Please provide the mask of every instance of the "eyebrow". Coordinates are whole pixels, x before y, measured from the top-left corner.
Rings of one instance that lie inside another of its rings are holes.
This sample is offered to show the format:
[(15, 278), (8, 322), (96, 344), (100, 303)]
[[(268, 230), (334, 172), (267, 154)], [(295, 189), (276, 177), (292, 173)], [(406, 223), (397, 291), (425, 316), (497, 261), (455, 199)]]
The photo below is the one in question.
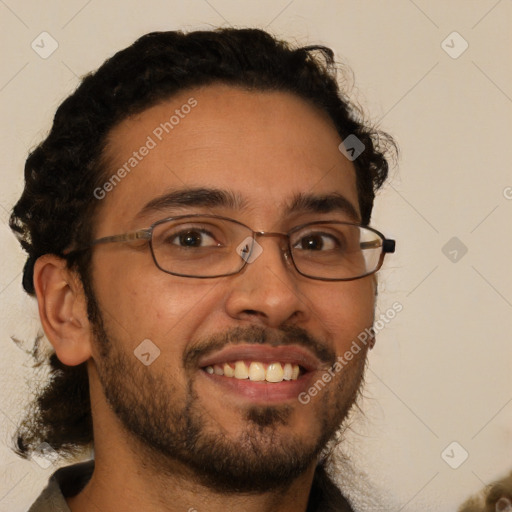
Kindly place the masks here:
[[(175, 190), (152, 199), (138, 212), (137, 217), (143, 217), (154, 212), (173, 208), (190, 207), (228, 208), (234, 210), (246, 210), (248, 206), (246, 201), (238, 194), (223, 189), (197, 187), (199, 188), (187, 188)], [(285, 215), (296, 213), (327, 213), (336, 212), (345, 214), (353, 221), (360, 222), (360, 217), (354, 205), (340, 193), (320, 194), (299, 193), (294, 195), (285, 210)]]
[(287, 214), (299, 212), (326, 213), (336, 212), (346, 214), (352, 221), (360, 222), (360, 217), (354, 205), (345, 197), (339, 193), (321, 194), (320, 195), (300, 193), (294, 196), (290, 205), (287, 209)]
[(242, 210), (246, 208), (246, 204), (242, 197), (232, 192), (224, 190), (211, 188), (185, 188), (166, 193), (151, 200), (138, 212), (137, 217), (143, 217), (156, 211), (182, 207), (222, 207)]

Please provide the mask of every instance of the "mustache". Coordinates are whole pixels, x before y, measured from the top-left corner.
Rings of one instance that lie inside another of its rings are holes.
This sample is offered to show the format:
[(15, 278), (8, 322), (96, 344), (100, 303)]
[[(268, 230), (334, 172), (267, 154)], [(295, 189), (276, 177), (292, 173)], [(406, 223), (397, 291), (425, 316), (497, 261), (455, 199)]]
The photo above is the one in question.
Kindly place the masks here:
[(276, 330), (254, 325), (246, 327), (239, 326), (211, 336), (202, 340), (184, 352), (183, 357), (183, 367), (188, 370), (195, 370), (200, 359), (229, 346), (235, 346), (241, 344), (253, 344), (275, 346), (298, 345), (311, 351), (321, 362), (333, 366), (336, 360), (336, 355), (333, 349), (326, 343), (311, 335), (304, 329), (297, 326), (284, 326)]

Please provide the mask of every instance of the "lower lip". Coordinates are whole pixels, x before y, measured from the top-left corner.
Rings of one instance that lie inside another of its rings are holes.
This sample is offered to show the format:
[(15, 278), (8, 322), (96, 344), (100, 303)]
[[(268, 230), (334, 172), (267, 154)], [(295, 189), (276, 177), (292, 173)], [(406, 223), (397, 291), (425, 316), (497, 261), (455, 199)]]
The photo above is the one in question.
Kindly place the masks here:
[(298, 400), (298, 395), (308, 389), (314, 372), (309, 372), (303, 375), (296, 380), (284, 381), (277, 383), (272, 383), (265, 381), (252, 381), (248, 379), (237, 379), (233, 377), (226, 377), (208, 373), (200, 369), (200, 374), (210, 382), (221, 387), (226, 391), (253, 402), (268, 403), (276, 403), (294, 400)]

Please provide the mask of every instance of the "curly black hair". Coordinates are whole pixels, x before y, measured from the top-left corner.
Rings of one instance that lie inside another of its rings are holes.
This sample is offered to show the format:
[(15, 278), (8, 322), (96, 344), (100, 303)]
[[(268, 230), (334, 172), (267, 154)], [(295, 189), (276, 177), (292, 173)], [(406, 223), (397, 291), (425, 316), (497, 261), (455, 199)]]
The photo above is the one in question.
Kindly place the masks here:
[[(57, 109), (49, 136), (29, 154), (25, 167), (25, 188), (10, 217), (10, 225), (28, 255), (23, 274), (23, 287), (30, 294), (34, 294), (33, 273), (35, 261), (44, 254), (54, 254), (66, 259), (69, 267), (77, 271), (88, 297), (88, 311), (91, 317), (97, 314), (89, 284), (90, 251), (67, 253), (67, 249), (89, 244), (99, 201), (94, 199), (93, 191), (104, 183), (108, 171), (104, 156), (108, 133), (124, 119), (168, 99), (179, 92), (198, 86), (221, 83), (250, 90), (290, 92), (317, 106), (329, 115), (342, 139), (353, 133), (364, 145), (366, 150), (354, 161), (362, 223), (369, 224), (375, 193), (385, 181), (388, 173), (388, 150), (395, 147), (391, 137), (364, 121), (359, 110), (341, 91), (337, 81), (337, 67), (332, 50), (323, 46), (293, 47), (261, 30), (224, 28), (210, 31), (181, 32), (175, 31), (149, 33), (109, 59), (95, 72), (84, 77), (79, 86)], [(64, 455), (74, 454), (94, 443), (86, 363), (73, 367), (65, 366), (54, 353), (49, 359), (50, 376), (47, 384), (39, 393), (15, 434), (15, 452), (26, 458), (44, 441)]]

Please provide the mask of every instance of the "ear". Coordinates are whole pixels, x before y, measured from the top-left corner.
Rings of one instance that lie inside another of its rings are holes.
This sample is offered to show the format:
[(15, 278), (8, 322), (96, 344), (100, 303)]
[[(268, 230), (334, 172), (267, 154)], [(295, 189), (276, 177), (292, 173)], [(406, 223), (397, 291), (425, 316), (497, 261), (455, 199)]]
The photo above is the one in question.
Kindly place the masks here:
[(91, 331), (87, 313), (86, 300), (82, 284), (78, 276), (68, 268), (66, 260), (50, 254), (39, 257), (34, 266), (34, 285), (37, 297), (39, 313), (43, 328), (59, 359), (65, 365), (74, 366), (88, 360), (91, 356), (90, 335)]

